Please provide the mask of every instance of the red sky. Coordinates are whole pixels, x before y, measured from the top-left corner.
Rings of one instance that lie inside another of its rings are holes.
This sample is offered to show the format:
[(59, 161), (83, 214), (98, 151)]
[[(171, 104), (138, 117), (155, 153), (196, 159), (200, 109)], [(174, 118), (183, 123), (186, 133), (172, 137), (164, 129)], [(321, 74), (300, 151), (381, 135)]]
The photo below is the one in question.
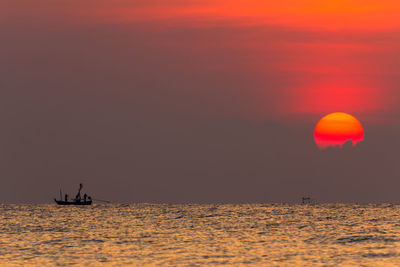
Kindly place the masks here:
[[(232, 55), (228, 62), (219, 62), (233, 66), (246, 77), (254, 75), (263, 84), (251, 85), (244, 89), (249, 97), (254, 97), (254, 102), (245, 107), (250, 112), (247, 116), (269, 116), (271, 112), (279, 116), (295, 114), (323, 114), (335, 111), (344, 111), (357, 114), (371, 120), (384, 120), (387, 112), (394, 108), (393, 91), (397, 89), (386, 81), (397, 80), (397, 71), (394, 67), (398, 59), (399, 39), (397, 34), (400, 24), (398, 17), (400, 6), (399, 1), (305, 1), (287, 0), (285, 1), (171, 1), (146, 1), (129, 4), (122, 2), (110, 10), (103, 7), (93, 11), (100, 20), (127, 23), (133, 22), (146, 24), (151, 30), (160, 31), (164, 35), (157, 45), (164, 46), (174, 46), (178, 49), (187, 50), (192, 56), (226, 48)], [(193, 30), (193, 36), (169, 36), (168, 32), (180, 31)], [(286, 81), (278, 85), (268, 85), (270, 78), (274, 83), (274, 76), (285, 76)], [(371, 114), (384, 113), (381, 118), (371, 118)], [(212, 31), (221, 31), (220, 36)], [(271, 94), (275, 101), (270, 101)]]
[[(398, 33), (400, 4), (396, 1), (298, 1), (292, 0), (276, 1), (112, 1), (88, 1), (84, 3), (60, 1), (55, 5), (49, 5), (48, 1), (31, 2), (27, 1), (9, 1), (4, 5), (10, 9), (3, 9), (3, 21), (23, 24), (33, 17), (38, 17), (32, 23), (53, 23), (87, 27), (104, 24), (119, 27), (132, 27), (131, 35), (125, 37), (134, 40), (137, 34), (141, 44), (159, 51), (180, 51), (183, 57), (192, 57), (200, 61), (211, 56), (210, 64), (197, 62), (206, 71), (226, 71), (226, 66), (244, 78), (251, 80), (246, 88), (240, 89), (247, 100), (229, 111), (255, 117), (286, 116), (293, 114), (322, 114), (334, 111), (343, 111), (363, 116), (385, 112), (394, 108), (393, 92), (397, 88), (390, 82), (391, 78), (396, 81), (399, 43)], [(7, 21), (7, 16), (16, 16), (13, 20)]]

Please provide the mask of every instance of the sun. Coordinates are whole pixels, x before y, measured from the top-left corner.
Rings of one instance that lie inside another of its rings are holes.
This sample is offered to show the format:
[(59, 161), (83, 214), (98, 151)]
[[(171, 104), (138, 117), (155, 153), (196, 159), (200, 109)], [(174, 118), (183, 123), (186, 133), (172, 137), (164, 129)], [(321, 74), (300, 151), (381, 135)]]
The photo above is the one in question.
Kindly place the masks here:
[(360, 121), (353, 116), (346, 113), (340, 112), (336, 112), (327, 115), (320, 119), (315, 128), (314, 133), (314, 138), (316, 143), (319, 148), (324, 149), (330, 146), (342, 146), (346, 141), (351, 140), (354, 147), (358, 142), (363, 141), (364, 137), (364, 131)]

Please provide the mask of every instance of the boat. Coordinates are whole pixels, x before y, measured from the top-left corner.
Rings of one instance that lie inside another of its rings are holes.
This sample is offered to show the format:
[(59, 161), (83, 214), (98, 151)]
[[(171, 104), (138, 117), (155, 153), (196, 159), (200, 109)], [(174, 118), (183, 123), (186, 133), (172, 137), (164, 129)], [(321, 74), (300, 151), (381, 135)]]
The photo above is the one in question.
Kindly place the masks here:
[(54, 199), (55, 202), (59, 205), (90, 205), (92, 204), (92, 200), (84, 201), (65, 201)]
[(92, 203), (92, 199), (91, 197), (84, 194), (84, 198), (82, 200), (81, 193), (81, 189), (84, 187), (82, 186), (84, 185), (80, 184), (78, 193), (77, 194), (75, 198), (70, 201), (68, 201), (68, 197), (67, 193), (65, 196), (65, 200), (63, 200), (62, 196), (62, 192), (60, 188), (60, 198), (58, 201), (55, 197), (54, 200), (57, 204), (58, 205), (91, 205)]

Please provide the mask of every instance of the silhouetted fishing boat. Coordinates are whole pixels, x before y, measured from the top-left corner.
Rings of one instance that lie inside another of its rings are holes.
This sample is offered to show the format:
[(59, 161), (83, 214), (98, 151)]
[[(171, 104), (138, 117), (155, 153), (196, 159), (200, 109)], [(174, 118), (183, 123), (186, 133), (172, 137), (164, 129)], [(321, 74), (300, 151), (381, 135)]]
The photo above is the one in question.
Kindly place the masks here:
[(90, 205), (92, 204), (92, 200), (84, 201), (76, 202), (78, 201), (66, 201), (58, 200), (54, 199), (57, 204), (60, 205)]
[(80, 184), (79, 190), (75, 198), (70, 201), (68, 201), (68, 194), (65, 195), (65, 200), (62, 200), (62, 192), (60, 188), (60, 200), (57, 200), (55, 197), (54, 201), (59, 205), (90, 205), (92, 204), (92, 200), (90, 196), (87, 196), (87, 194), (84, 194), (84, 196), (82, 200), (81, 193), (81, 189), (84, 187), (82, 186), (84, 185)]

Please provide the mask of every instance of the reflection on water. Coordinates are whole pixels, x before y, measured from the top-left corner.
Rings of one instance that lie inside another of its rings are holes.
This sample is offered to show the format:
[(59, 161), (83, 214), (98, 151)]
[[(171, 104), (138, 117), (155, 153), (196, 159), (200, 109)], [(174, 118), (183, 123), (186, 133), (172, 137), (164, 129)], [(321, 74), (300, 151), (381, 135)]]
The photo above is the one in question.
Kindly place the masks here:
[(250, 264), (286, 265), (299, 264), (312, 265), (361, 264), (370, 265), (400, 263), (400, 205), (354, 205), (342, 204), (310, 205), (265, 205), (259, 204), (237, 205), (178, 205), (156, 204), (135, 204), (133, 205), (96, 205), (89, 207), (78, 207), (47, 205), (0, 205), (0, 264), (69, 265), (73, 264), (104, 265), (114, 264), (123, 265), (130, 264), (173, 265)]

